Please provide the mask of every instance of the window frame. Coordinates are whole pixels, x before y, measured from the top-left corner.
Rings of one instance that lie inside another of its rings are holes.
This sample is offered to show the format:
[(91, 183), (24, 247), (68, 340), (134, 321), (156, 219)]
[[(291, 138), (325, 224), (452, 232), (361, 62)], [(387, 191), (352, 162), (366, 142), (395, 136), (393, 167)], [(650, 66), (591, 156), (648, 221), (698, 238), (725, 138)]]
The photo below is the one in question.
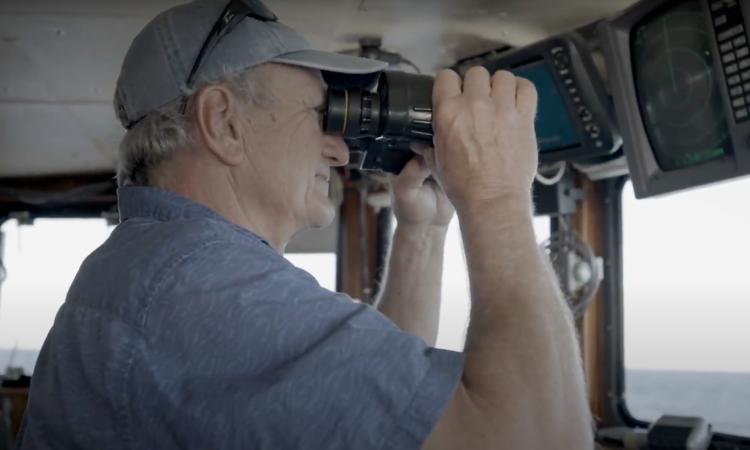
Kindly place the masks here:
[[(632, 415), (628, 407), (625, 388), (624, 335), (624, 272), (623, 257), (624, 253), (623, 238), (623, 197), (625, 185), (630, 179), (629, 175), (603, 181), (604, 187), (603, 203), (604, 231), (604, 248), (605, 272), (601, 287), (603, 295), (602, 315), (597, 322), (597, 333), (602, 341), (605, 352), (602, 358), (606, 361), (601, 390), (598, 394), (604, 399), (606, 413), (602, 420), (601, 426), (626, 426), (631, 428), (646, 429), (652, 424)], [(734, 445), (738, 448), (750, 448), (750, 436), (741, 436), (723, 433), (713, 433), (712, 444)]]

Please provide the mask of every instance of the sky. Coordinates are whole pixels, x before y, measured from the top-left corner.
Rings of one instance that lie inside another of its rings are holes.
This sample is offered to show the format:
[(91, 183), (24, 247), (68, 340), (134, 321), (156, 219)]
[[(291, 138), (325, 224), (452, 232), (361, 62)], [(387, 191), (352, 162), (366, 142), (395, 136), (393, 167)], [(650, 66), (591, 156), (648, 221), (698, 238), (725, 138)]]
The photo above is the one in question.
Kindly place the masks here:
[(635, 200), (630, 183), (623, 194), (625, 362), (627, 368), (644, 369), (750, 372), (750, 238), (750, 179), (741, 179), (651, 199)]
[[(750, 276), (748, 272), (750, 208), (750, 181), (746, 179), (647, 200), (635, 200), (629, 183), (624, 191), (625, 355), (627, 368), (656, 370), (750, 372)], [(85, 257), (106, 239), (112, 229), (102, 220), (39, 220), (32, 226), (19, 225), (13, 219), (2, 226), (5, 237), (5, 263), (9, 277), (0, 290), (0, 348), (40, 349), (76, 271)], [(447, 238), (443, 284), (443, 305), (440, 318), (438, 347), (459, 350), (463, 347), (469, 312), (469, 289), (458, 224), (454, 219)], [(314, 274), (325, 288), (335, 289), (335, 256), (331, 254), (286, 255), (295, 264)], [(548, 219), (539, 217), (534, 222), (539, 242), (548, 236)], [(1, 369), (8, 361), (0, 361)]]

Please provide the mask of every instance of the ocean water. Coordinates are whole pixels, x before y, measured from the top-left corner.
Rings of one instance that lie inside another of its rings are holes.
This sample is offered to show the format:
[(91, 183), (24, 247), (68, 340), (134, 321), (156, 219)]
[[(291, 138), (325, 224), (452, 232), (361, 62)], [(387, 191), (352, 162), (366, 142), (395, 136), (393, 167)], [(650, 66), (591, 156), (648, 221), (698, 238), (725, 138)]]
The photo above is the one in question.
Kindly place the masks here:
[[(750, 373), (721, 373), (626, 370), (626, 403), (631, 414), (640, 420), (652, 421), (664, 414), (671, 414), (703, 417), (713, 424), (715, 431), (750, 437)], [(13, 365), (24, 368), (27, 374), (32, 372), (38, 353), (34, 350), (18, 350), (15, 355)], [(10, 349), (0, 349), (0, 371), (4, 371), (11, 353)]]
[(21, 349), (16, 350), (15, 353), (10, 349), (4, 348), (0, 348), (0, 376), (4, 373), (7, 366), (10, 365), (14, 367), (21, 367), (27, 375), (32, 373), (38, 356), (39, 350)]
[(750, 437), (750, 373), (723, 373), (627, 370), (625, 396), (628, 409), (633, 416), (639, 419), (650, 421), (657, 419), (663, 414), (667, 414), (704, 417), (713, 425), (714, 431)]

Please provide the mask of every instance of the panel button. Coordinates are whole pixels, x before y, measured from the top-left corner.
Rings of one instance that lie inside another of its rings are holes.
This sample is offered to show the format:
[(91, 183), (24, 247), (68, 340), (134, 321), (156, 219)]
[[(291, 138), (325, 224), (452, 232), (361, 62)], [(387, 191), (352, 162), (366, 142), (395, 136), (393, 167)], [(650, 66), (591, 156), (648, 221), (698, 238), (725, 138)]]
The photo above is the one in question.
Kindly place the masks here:
[(750, 81), (750, 71), (745, 71), (741, 73), (741, 77), (742, 81)]
[(740, 83), (741, 80), (739, 75), (733, 75), (728, 78), (727, 81), (730, 86), (733, 85)]
[(585, 122), (589, 122), (592, 118), (592, 116), (589, 110), (584, 106), (579, 106), (577, 110), (578, 114), (578, 116)]
[(588, 136), (592, 139), (598, 139), (600, 136), (600, 129), (597, 124), (591, 123), (590, 123), (585, 126), (585, 131), (590, 135)]
[(745, 98), (746, 102), (749, 103), (750, 103), (750, 95), (747, 95)]
[(573, 98), (573, 102), (577, 104), (581, 103), (581, 97), (577, 96), (576, 96), (574, 97)]
[(567, 69), (561, 69), (560, 71), (559, 69), (559, 74), (564, 77), (568, 75), (569, 74), (569, 70)]
[(721, 33), (719, 33), (717, 37), (718, 41), (722, 42), (735, 36), (742, 33), (744, 29), (743, 25), (740, 24), (728, 29)]
[(739, 86), (739, 85), (730, 89), (730, 96), (732, 97), (736, 97), (743, 94), (744, 92), (742, 86)]
[(569, 94), (574, 95), (575, 95), (579, 92), (578, 91), (576, 87), (570, 87), (568, 90)]
[(719, 48), (721, 53), (725, 53), (731, 51), (734, 47), (732, 41), (727, 41), (723, 43), (719, 46)]
[(746, 102), (744, 97), (740, 97), (733, 100), (732, 101), (732, 105), (734, 108), (738, 108), (744, 106), (745, 106)]
[(742, 108), (744, 109), (735, 110), (735, 117), (738, 119), (742, 119), (747, 117), (748, 116), (748, 112), (747, 108)]
[(573, 79), (571, 78), (565, 78), (564, 80), (564, 84), (567, 86), (569, 86), (573, 85)]
[(736, 54), (737, 58), (743, 58), (749, 55), (750, 55), (750, 49), (747, 47), (743, 47), (736, 50)]
[(716, 1), (711, 3), (711, 11), (717, 11), (723, 8), (723, 2), (721, 1)]
[(570, 60), (568, 56), (564, 53), (559, 53), (554, 56), (554, 65), (559, 69), (563, 69), (568, 67), (570, 62)]
[(748, 69), (746, 68), (750, 67), (750, 58), (748, 58), (741, 60), (739, 63), (739, 67), (741, 70)]
[(738, 68), (737, 64), (731, 64), (727, 66), (726, 65), (725, 71), (727, 75), (730, 75), (738, 72)]
[(735, 54), (730, 52), (731, 53), (727, 53), (722, 56), (722, 62), (726, 64), (727, 63), (733, 62), (736, 59)]
[(717, 28), (718, 27), (725, 25), (727, 22), (727, 16), (725, 15), (718, 15), (714, 20), (714, 24)]
[(744, 36), (742, 36), (735, 38), (733, 42), (735, 46), (739, 47), (745, 45), (747, 42), (746, 36), (742, 35)]

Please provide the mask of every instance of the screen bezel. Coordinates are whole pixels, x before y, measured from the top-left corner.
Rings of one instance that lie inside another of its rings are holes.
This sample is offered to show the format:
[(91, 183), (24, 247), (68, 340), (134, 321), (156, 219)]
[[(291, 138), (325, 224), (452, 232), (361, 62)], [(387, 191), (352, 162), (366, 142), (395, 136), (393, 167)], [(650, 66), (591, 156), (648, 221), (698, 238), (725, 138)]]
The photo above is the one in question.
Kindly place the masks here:
[(522, 62), (511, 65), (507, 68), (511, 71), (531, 65), (540, 63), (544, 64), (557, 89), (557, 93), (562, 101), (574, 130), (576, 135), (577, 143), (565, 146), (561, 146), (551, 150), (539, 151), (540, 159), (544, 155), (556, 155), (562, 152), (580, 148), (584, 146), (584, 137), (582, 128), (580, 122), (574, 112), (569, 96), (564, 93), (565, 89), (563, 83), (559, 80), (559, 76), (553, 65), (545, 55), (538, 55)]
[[(623, 146), (637, 198), (644, 198), (719, 181), (741, 175), (737, 168), (734, 154), (693, 166), (667, 171), (662, 170), (656, 159), (646, 132), (637, 98), (637, 93), (632, 65), (631, 40), (631, 31), (644, 20), (680, 2), (680, 0), (648, 0), (637, 4), (613, 20), (602, 22), (599, 27), (599, 33), (602, 40), (602, 48), (608, 69), (608, 77), (615, 104), (615, 108), (618, 124), (624, 140)], [(707, 15), (706, 28), (711, 28), (710, 18), (705, 0), (700, 0)], [(717, 70), (715, 57), (714, 60), (714, 75), (720, 80), (724, 81), (724, 75)], [(725, 85), (721, 83), (722, 99), (726, 105), (727, 100)], [(718, 55), (715, 40), (711, 39), (714, 55)], [(734, 149), (737, 153), (737, 141), (733, 138)], [(734, 127), (730, 120), (729, 126), (731, 135)]]
[[(570, 32), (524, 47), (490, 57), (481, 64), (492, 73), (497, 70), (507, 70), (529, 62), (535, 59), (543, 59), (552, 70), (552, 74), (559, 92), (563, 98), (577, 132), (580, 144), (576, 146), (566, 147), (539, 153), (539, 159), (542, 164), (568, 160), (576, 162), (596, 160), (600, 161), (609, 157), (621, 148), (622, 138), (615, 124), (612, 108), (601, 75), (591, 59), (588, 46), (582, 36), (575, 32)], [(570, 58), (570, 69), (579, 89), (579, 95), (601, 129), (601, 137), (604, 147), (596, 148), (586, 135), (583, 124), (577, 114), (576, 108), (551, 59), (550, 50), (556, 47), (564, 47)]]

